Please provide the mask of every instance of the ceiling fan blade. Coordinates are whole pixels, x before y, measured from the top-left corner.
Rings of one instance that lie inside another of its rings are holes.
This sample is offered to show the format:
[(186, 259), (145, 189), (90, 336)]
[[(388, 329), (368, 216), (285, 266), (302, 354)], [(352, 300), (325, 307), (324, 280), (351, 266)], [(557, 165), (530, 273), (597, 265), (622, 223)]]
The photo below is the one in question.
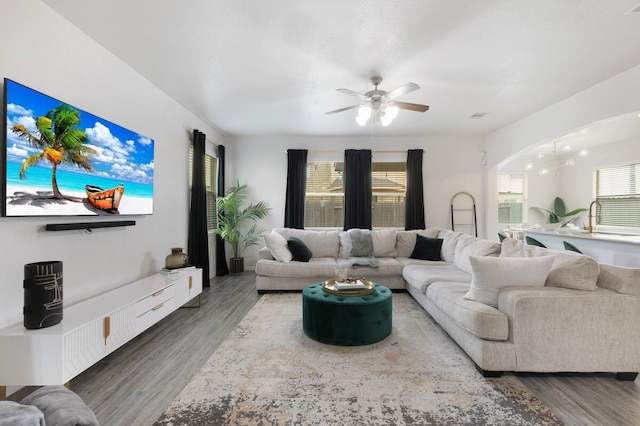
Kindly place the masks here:
[(419, 85), (411, 82), (390, 91), (386, 93), (385, 97), (387, 100), (391, 100), (400, 96), (420, 89)]
[(349, 89), (339, 88), (340, 89), (336, 89), (336, 91), (340, 92), (354, 96), (358, 97), (363, 100), (368, 101), (372, 100), (371, 99), (371, 98), (365, 95), (354, 91)]
[(353, 109), (359, 108), (362, 105), (354, 105), (350, 106), (335, 110), (324, 113), (327, 115), (341, 112)]
[(401, 109), (412, 110), (412, 111), (423, 112), (427, 111), (429, 108), (429, 106), (420, 104), (401, 102), (393, 101), (395, 102), (389, 103), (396, 106)]

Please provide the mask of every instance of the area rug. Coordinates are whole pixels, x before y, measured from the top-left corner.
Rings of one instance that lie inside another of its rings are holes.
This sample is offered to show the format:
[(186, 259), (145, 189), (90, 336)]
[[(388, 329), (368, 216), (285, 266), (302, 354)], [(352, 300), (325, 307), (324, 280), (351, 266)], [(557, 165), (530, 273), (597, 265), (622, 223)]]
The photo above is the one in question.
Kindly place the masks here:
[(155, 425), (490, 425), (555, 425), (563, 423), (513, 375), (492, 379), (482, 377), (467, 356), (407, 293), (393, 294), (393, 328), (390, 336), (375, 344), (357, 347), (344, 347), (322, 344), (307, 337), (302, 330), (301, 294), (265, 294), (171, 404)]

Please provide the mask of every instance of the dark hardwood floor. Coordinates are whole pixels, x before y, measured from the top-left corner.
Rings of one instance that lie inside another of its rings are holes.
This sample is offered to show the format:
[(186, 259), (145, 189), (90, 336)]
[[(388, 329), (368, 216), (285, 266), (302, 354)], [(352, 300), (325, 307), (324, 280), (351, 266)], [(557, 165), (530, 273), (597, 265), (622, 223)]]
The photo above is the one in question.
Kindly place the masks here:
[[(260, 298), (255, 289), (255, 276), (252, 271), (239, 275), (215, 278), (203, 293), (201, 308), (180, 309), (73, 380), (70, 386), (95, 413), (103, 426), (121, 425), (132, 426), (152, 425), (181, 390), (198, 371), (219, 345)], [(527, 386), (568, 425), (640, 425), (640, 378), (634, 382), (618, 382), (613, 374), (517, 374), (518, 379)]]

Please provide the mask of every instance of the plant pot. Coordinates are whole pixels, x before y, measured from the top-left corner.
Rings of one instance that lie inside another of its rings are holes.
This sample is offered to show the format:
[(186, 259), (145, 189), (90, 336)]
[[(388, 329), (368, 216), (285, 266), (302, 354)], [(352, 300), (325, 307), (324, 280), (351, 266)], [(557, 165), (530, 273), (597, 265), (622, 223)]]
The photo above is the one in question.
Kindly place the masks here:
[(244, 272), (244, 258), (242, 257), (234, 257), (230, 258), (230, 273), (233, 274), (238, 274)]

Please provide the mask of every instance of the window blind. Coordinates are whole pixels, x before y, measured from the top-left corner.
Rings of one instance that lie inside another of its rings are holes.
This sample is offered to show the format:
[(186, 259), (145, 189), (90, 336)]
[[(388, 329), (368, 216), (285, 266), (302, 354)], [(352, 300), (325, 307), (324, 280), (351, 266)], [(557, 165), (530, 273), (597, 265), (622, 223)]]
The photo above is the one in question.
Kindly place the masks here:
[(316, 162), (307, 162), (307, 178), (305, 198), (305, 227), (342, 227), (344, 222), (344, 195), (343, 174), (344, 164), (340, 162), (322, 161)]
[[(216, 206), (217, 190), (217, 185), (216, 181), (217, 177), (217, 158), (209, 155), (205, 154), (205, 179), (207, 199), (207, 227), (208, 231), (214, 231), (217, 227)], [(193, 165), (193, 148), (189, 147), (189, 189), (192, 185)]]
[(640, 163), (626, 165), (609, 168), (597, 169), (595, 174), (596, 199), (600, 204), (599, 215), (594, 212), (597, 216), (596, 221), (597, 224), (628, 227), (640, 227)]
[(525, 176), (522, 174), (500, 174), (498, 177), (498, 224), (520, 224), (524, 222), (524, 198)]
[(404, 228), (405, 216), (406, 180), (406, 162), (372, 162), (372, 227), (399, 227)]
[[(307, 181), (305, 199), (305, 227), (342, 227), (344, 222), (344, 191), (343, 178), (344, 162), (316, 161), (307, 163)], [(372, 162), (372, 227), (404, 227), (405, 215), (406, 181), (406, 162)]]

